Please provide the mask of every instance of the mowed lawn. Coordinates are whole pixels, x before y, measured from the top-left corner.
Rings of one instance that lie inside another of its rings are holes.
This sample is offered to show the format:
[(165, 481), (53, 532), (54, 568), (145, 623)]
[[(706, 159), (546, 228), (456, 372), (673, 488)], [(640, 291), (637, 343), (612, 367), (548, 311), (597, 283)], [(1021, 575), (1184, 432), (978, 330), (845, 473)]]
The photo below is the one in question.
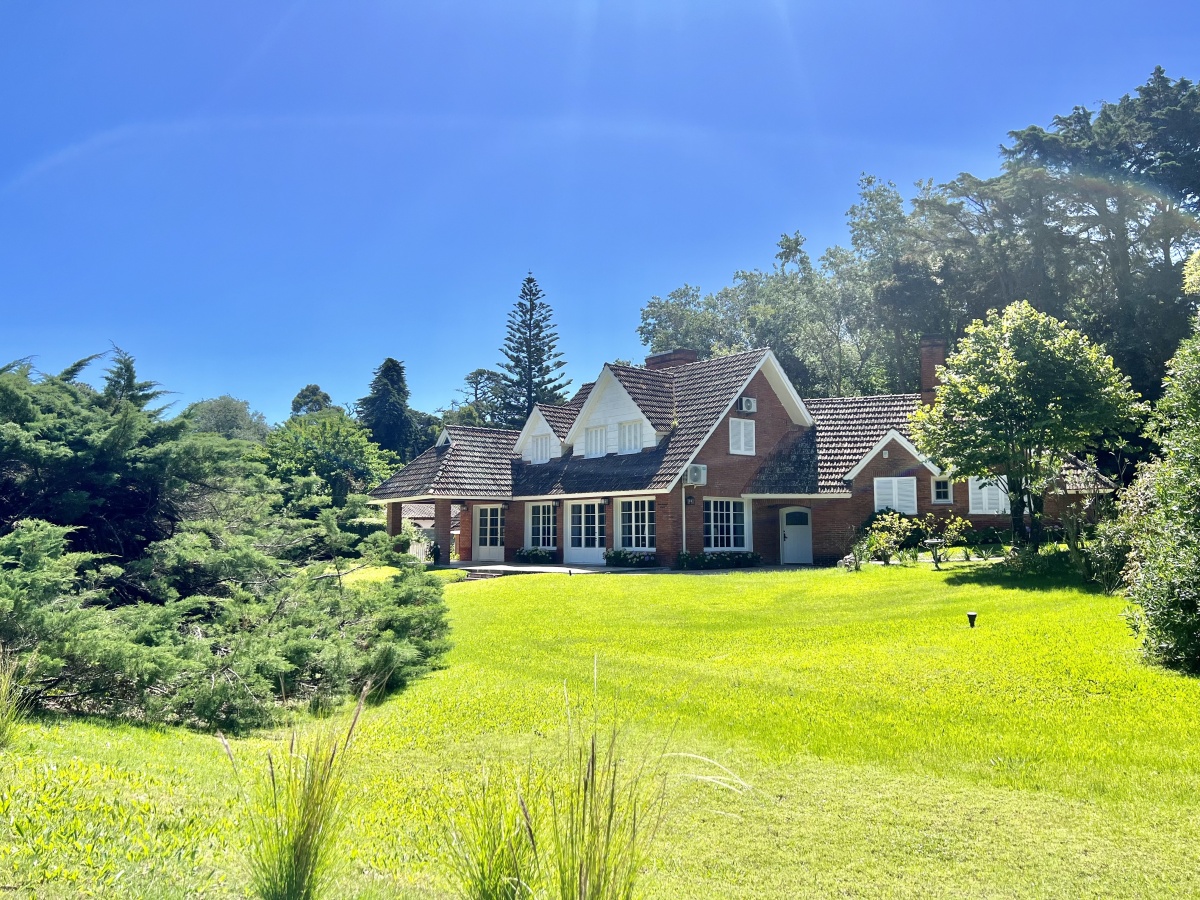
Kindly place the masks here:
[[(355, 748), (346, 896), (443, 897), (435, 836), (443, 810), (484, 765), (523, 767), (531, 757), (552, 756), (562, 746), (567, 693), (576, 721), (590, 718), (595, 696), (605, 718), (623, 720), (631, 754), (669, 750), (704, 755), (733, 770), (751, 787), (737, 794), (688, 777), (708, 771), (703, 761), (670, 759), (670, 811), (643, 887), (648, 897), (1153, 897), (1200, 894), (1200, 682), (1144, 665), (1121, 613), (1124, 601), (1070, 588), (1008, 582), (985, 568), (871, 568), (857, 575), (834, 570), (700, 575), (526, 576), (447, 586), (455, 646), (444, 668), (367, 713)], [(73, 722), (33, 723), (0, 764), (0, 886), (30, 884), (31, 896), (240, 896), (245, 880), (237, 861), (239, 807), (230, 765), (215, 738), (183, 731)], [(273, 735), (233, 742), (245, 766), (258, 764)], [(979, 612), (978, 628), (967, 628), (967, 610)]]

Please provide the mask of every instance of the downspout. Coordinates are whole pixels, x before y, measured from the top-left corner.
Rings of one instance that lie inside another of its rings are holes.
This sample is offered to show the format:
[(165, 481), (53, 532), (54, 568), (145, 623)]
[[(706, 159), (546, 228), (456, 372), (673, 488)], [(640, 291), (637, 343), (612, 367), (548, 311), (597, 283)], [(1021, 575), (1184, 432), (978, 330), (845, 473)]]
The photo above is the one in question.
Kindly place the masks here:
[(686, 523), (686, 485), (681, 483), (681, 505), (682, 539), (681, 552), (687, 553), (686, 544), (686, 538), (687, 534)]

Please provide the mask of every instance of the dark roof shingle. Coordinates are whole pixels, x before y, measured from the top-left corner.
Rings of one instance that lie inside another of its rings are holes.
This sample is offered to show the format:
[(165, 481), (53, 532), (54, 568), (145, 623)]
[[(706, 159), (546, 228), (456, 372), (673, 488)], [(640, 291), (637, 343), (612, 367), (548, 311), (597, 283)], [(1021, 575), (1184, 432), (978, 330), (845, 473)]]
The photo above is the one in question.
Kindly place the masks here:
[(514, 446), (519, 432), (511, 430), (480, 428), (464, 426), (445, 426), (451, 442), (427, 450), (369, 494), (370, 498), (378, 500), (431, 496), (454, 497), (507, 497), (512, 495), (511, 464)]
[(889, 430), (894, 429), (906, 437), (910, 436), (908, 419), (920, 402), (920, 394), (899, 394), (860, 397), (816, 398), (803, 400), (815, 423), (815, 446), (818, 462), (818, 485), (821, 493), (846, 491), (844, 477), (874, 446)]

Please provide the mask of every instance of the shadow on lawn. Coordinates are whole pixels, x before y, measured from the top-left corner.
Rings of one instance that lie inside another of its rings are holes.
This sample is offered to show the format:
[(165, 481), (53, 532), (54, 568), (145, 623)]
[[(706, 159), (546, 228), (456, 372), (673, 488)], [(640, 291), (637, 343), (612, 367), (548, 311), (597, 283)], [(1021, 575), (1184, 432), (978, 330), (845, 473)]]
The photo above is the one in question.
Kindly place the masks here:
[(1026, 591), (1044, 591), (1058, 589), (1074, 589), (1093, 594), (1104, 595), (1098, 584), (1085, 580), (1072, 565), (1069, 557), (1063, 552), (1038, 557), (1035, 567), (1023, 567), (1007, 559), (948, 571), (945, 582), (949, 585), (964, 586), (998, 587)]

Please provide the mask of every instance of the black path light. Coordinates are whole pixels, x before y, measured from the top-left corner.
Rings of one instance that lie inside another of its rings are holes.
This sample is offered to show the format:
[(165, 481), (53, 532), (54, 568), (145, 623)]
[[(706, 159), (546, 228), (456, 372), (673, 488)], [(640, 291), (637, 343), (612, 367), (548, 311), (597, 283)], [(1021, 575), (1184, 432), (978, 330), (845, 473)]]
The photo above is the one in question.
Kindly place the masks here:
[(970, 611), (966, 613), (971, 628), (974, 628), (976, 623), (977, 613), (978, 612)]

